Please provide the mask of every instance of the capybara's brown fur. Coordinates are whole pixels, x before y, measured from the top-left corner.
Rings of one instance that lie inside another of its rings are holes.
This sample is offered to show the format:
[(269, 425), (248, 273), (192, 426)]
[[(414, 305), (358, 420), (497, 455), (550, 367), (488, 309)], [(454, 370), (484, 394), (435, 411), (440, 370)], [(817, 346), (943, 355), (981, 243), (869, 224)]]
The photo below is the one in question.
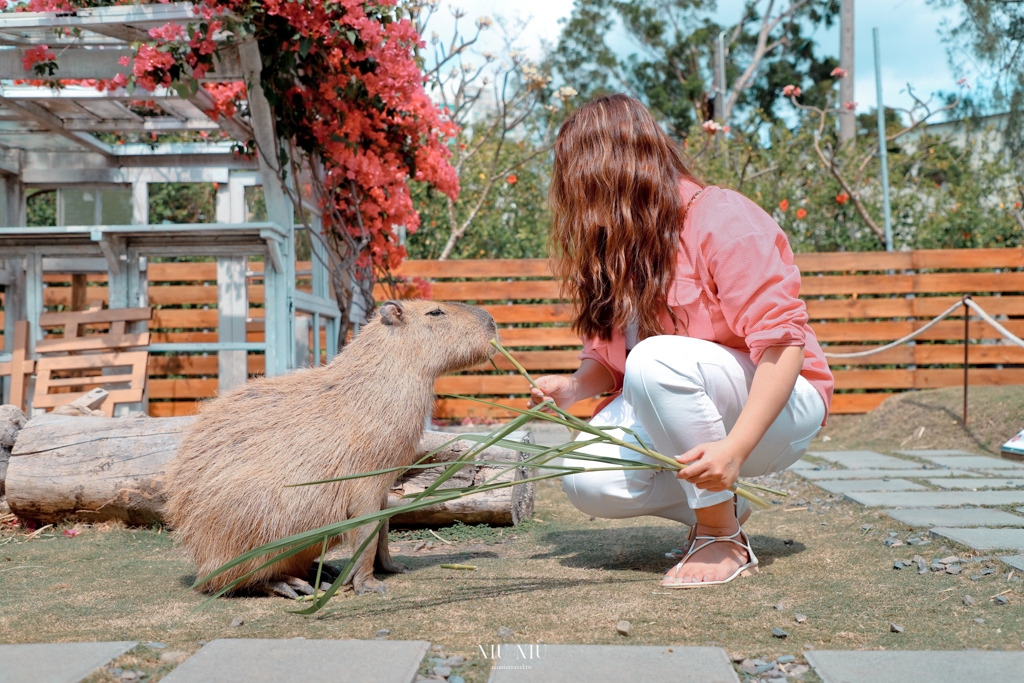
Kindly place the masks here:
[[(410, 301), (386, 303), (347, 348), (325, 367), (302, 370), (287, 375), (257, 379), (204, 404), (169, 468), (167, 514), (177, 537), (196, 564), (201, 577), (243, 553), (273, 540), (381, 510), (394, 474), (312, 486), (284, 488), (289, 485), (414, 463), (426, 416), (433, 406), (433, 382), (441, 375), (486, 361), (494, 352), (488, 341), (496, 336), (495, 322), (485, 310), (456, 303)], [(320, 551), (318, 547), (284, 560), (253, 575), (237, 588), (264, 589), (293, 577), (305, 578)], [(372, 575), (375, 555), (385, 571), (398, 571), (387, 551), (386, 535), (382, 544), (372, 539), (352, 573), (352, 585), (360, 593), (384, 588)], [(219, 590), (268, 559), (262, 558), (219, 575), (202, 587), (209, 592)], [(373, 529), (372, 523), (351, 534), (357, 547)]]

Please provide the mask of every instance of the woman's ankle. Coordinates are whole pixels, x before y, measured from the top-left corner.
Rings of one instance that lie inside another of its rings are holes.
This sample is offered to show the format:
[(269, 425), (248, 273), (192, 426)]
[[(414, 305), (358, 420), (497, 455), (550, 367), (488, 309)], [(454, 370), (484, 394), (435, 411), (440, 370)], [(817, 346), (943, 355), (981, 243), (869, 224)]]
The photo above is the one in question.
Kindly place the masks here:
[[(740, 526), (736, 516), (736, 509), (733, 501), (729, 500), (715, 505), (703, 508), (696, 508), (695, 512), (698, 529), (705, 535), (728, 535), (736, 532)], [(717, 533), (711, 534), (707, 531), (715, 531)]]

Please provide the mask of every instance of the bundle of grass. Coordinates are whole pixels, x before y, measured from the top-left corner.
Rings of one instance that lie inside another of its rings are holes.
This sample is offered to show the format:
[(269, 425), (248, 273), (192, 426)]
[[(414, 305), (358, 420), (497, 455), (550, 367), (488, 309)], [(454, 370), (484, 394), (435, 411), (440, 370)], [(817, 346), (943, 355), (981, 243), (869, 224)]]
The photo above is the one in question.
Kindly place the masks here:
[[(460, 434), (407, 467), (393, 467), (317, 481), (292, 484), (287, 486), (314, 486), (366, 477), (393, 475), (412, 469), (439, 468), (441, 472), (434, 482), (423, 491), (407, 496), (407, 503), (289, 536), (253, 549), (235, 558), (197, 581), (192, 588), (198, 588), (237, 567), (264, 558), (263, 562), (214, 593), (205, 604), (244, 583), (248, 577), (278, 562), (319, 547), (320, 555), (313, 594), (298, 599), (313, 603), (296, 614), (312, 614), (321, 609), (346, 583), (368, 545), (392, 517), (487, 491), (584, 472), (651, 469), (677, 471), (687, 466), (652, 449), (634, 431), (620, 427), (595, 427), (546, 400), (531, 409), (508, 408), (519, 415), (515, 419), (486, 435)], [(342, 571), (326, 590), (320, 590), (326, 552), (331, 539), (364, 526), (376, 525), (371, 533), (359, 536), (366, 539), (358, 546)], [(549, 447), (510, 440), (509, 436), (534, 419), (558, 424), (589, 438)], [(462, 468), (480, 465), (498, 466), (496, 473), (482, 483), (471, 487), (444, 487)], [(647, 460), (627, 461), (593, 455), (580, 451), (597, 443), (611, 444), (646, 456)], [(430, 457), (458, 440), (468, 440), (477, 444), (457, 459), (442, 465), (430, 461)], [(787, 494), (750, 482), (740, 482), (731, 490), (761, 507), (769, 507), (754, 491), (759, 491), (782, 496)], [(494, 445), (531, 454), (525, 460), (512, 464), (484, 459), (485, 451)], [(495, 339), (491, 342), (535, 388), (536, 383), (522, 365)], [(503, 475), (519, 467), (527, 467), (539, 472), (535, 476), (512, 481), (500, 481)], [(562, 462), (568, 455), (574, 461), (589, 462), (587, 466), (567, 465)], [(472, 397), (452, 396), (502, 408), (506, 407)], [(612, 431), (620, 431), (634, 439), (630, 441), (615, 436)]]

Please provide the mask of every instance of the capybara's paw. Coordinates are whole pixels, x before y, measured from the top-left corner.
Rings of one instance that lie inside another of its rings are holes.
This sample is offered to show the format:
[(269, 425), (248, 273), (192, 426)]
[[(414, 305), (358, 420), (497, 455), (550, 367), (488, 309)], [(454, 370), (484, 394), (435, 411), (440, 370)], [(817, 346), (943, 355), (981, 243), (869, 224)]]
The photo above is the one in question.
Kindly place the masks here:
[[(325, 563), (320, 574), (321, 582), (333, 583), (339, 576), (339, 572), (333, 567)], [(307, 579), (311, 583), (316, 580), (319, 564), (318, 560), (311, 565)]]
[(372, 578), (361, 582), (355, 585), (354, 590), (357, 595), (364, 595), (375, 592), (383, 595), (386, 591), (385, 584), (377, 579)]
[(408, 568), (406, 566), (390, 561), (385, 562), (378, 562), (375, 567), (375, 571), (391, 574), (399, 574), (407, 572)]

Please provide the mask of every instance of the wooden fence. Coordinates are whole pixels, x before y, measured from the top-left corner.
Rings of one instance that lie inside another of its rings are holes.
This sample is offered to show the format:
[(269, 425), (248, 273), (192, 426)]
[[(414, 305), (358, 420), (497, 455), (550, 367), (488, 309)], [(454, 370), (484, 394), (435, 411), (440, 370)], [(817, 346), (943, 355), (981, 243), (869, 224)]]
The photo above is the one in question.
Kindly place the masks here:
[[(796, 258), (803, 275), (802, 297), (806, 300), (813, 329), (828, 352), (859, 351), (902, 337), (945, 310), (965, 292), (1016, 335), (1024, 335), (1024, 249), (1003, 249), (799, 254)], [(532, 373), (571, 373), (578, 365), (579, 341), (568, 327), (571, 307), (558, 299), (558, 289), (545, 260), (408, 261), (399, 274), (431, 280), (433, 299), (471, 302), (485, 307), (497, 320), (503, 341)], [(961, 385), (963, 380), (964, 326), (961, 312), (920, 336), (917, 342), (865, 358), (836, 360), (832, 365), (837, 388), (832, 413), (859, 413), (871, 410), (894, 391)], [(149, 265), (149, 299), (155, 310), (150, 327), (154, 343), (217, 341), (216, 270), (215, 263), (154, 263)], [(199, 400), (217, 394), (217, 357), (212, 354), (186, 356), (154, 355), (150, 361), (150, 413), (157, 416), (187, 415)], [(971, 385), (1024, 384), (1024, 349), (1003, 343), (998, 334), (983, 322), (970, 321)], [(490, 364), (438, 380), (437, 393), (475, 395), (506, 405), (524, 406), (527, 385), (504, 359), (496, 359), (497, 371)], [(437, 418), (504, 417), (511, 415), (466, 400), (438, 399)], [(70, 276), (46, 275), (45, 305), (70, 305)], [(262, 318), (263, 289), (257, 274), (249, 284), (250, 317)], [(106, 299), (105, 277), (98, 276), (90, 281), (88, 300)], [(589, 416), (597, 400), (591, 399), (575, 405), (574, 413)], [(249, 354), (249, 373), (263, 372), (262, 355)], [(264, 340), (258, 325), (250, 326), (249, 341)], [(387, 292), (378, 285), (377, 298), (386, 298)]]

